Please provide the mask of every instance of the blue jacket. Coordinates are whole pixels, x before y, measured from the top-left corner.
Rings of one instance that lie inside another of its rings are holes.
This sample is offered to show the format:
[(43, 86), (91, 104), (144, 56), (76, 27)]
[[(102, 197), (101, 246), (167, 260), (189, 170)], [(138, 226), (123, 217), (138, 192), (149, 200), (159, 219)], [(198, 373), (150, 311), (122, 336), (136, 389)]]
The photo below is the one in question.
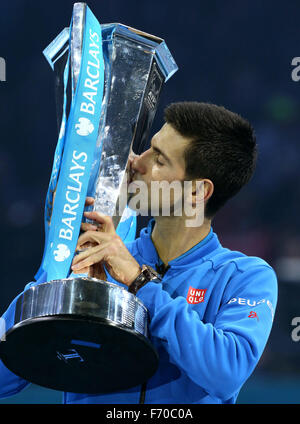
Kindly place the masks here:
[[(171, 261), (161, 283), (149, 282), (136, 293), (149, 311), (151, 340), (159, 353), (159, 367), (155, 374), (148, 380), (144, 404), (173, 404), (234, 403), (241, 388), (253, 371), (263, 352), (270, 333), (277, 301), (277, 279), (273, 268), (261, 258), (248, 256), (240, 252), (223, 248), (212, 228), (206, 238), (187, 252)], [(64, 393), (64, 403), (107, 404), (139, 404), (141, 386), (117, 393), (100, 395)], [(126, 246), (140, 264), (147, 264), (154, 267), (161, 262), (151, 238), (154, 220), (150, 220), (147, 228), (141, 230), (140, 237)], [(16, 393), (25, 387), (28, 383), (10, 372), (0, 361), (0, 396), (5, 397)], [(8, 328), (11, 319), (4, 314)]]

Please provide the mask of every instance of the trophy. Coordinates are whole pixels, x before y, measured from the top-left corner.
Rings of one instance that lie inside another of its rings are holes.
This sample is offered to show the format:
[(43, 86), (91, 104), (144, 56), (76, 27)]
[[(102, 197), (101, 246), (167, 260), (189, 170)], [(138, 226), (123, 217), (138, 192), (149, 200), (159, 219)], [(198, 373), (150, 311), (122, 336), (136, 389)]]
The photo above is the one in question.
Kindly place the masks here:
[(74, 3), (71, 25), (62, 31), (43, 52), (54, 72), (59, 134), (45, 206), (45, 244), (42, 262), (33, 282), (28, 284), (10, 306), (13, 318), (0, 345), (0, 358), (9, 370), (26, 380), (51, 389), (81, 393), (105, 393), (124, 390), (146, 382), (156, 371), (158, 364), (158, 354), (150, 340), (148, 311), (139, 299), (119, 284), (69, 272), (75, 251), (87, 195), (95, 198), (93, 209), (113, 218), (116, 231), (124, 241), (135, 239), (136, 216), (120, 198), (128, 170), (128, 157), (133, 152), (139, 154), (144, 149), (157, 107), (158, 99), (163, 85), (178, 69), (164, 41), (154, 36), (121, 24), (100, 24), (85, 3)]

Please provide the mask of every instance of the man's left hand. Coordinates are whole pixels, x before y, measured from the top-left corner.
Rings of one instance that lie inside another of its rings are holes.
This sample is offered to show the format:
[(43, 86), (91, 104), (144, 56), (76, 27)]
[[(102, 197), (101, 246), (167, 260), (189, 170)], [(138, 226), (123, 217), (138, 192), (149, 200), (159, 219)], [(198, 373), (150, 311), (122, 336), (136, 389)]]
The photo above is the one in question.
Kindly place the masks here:
[(85, 223), (80, 227), (85, 231), (78, 239), (76, 250), (79, 251), (88, 243), (89, 247), (74, 257), (71, 267), (74, 273), (84, 272), (88, 268), (95, 268), (98, 264), (101, 268), (104, 264), (110, 275), (116, 280), (128, 286), (131, 284), (140, 273), (141, 269), (138, 263), (129, 252), (122, 240), (117, 234), (111, 217), (92, 211), (94, 212), (85, 212), (84, 216), (89, 219), (94, 221), (96, 225)]

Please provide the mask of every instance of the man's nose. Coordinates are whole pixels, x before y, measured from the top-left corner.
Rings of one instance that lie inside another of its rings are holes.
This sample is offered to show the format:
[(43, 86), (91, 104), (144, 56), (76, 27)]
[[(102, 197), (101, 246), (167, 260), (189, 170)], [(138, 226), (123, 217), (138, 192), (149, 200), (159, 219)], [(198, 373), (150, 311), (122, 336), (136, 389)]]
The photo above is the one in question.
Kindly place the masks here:
[(132, 164), (132, 170), (141, 174), (145, 174), (147, 171), (147, 154), (149, 150), (148, 148), (148, 150), (144, 152), (140, 155), (136, 155), (133, 159)]

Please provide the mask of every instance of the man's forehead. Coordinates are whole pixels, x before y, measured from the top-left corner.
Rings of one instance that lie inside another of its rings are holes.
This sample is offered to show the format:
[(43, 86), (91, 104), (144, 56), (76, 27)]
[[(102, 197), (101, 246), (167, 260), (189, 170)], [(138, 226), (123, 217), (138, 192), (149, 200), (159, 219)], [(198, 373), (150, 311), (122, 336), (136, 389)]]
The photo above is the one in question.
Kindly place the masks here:
[(155, 134), (152, 141), (153, 146), (162, 149), (166, 149), (170, 152), (176, 153), (178, 152), (182, 152), (189, 143), (190, 140), (188, 138), (184, 137), (180, 134), (169, 124), (165, 123), (159, 131), (159, 132)]

